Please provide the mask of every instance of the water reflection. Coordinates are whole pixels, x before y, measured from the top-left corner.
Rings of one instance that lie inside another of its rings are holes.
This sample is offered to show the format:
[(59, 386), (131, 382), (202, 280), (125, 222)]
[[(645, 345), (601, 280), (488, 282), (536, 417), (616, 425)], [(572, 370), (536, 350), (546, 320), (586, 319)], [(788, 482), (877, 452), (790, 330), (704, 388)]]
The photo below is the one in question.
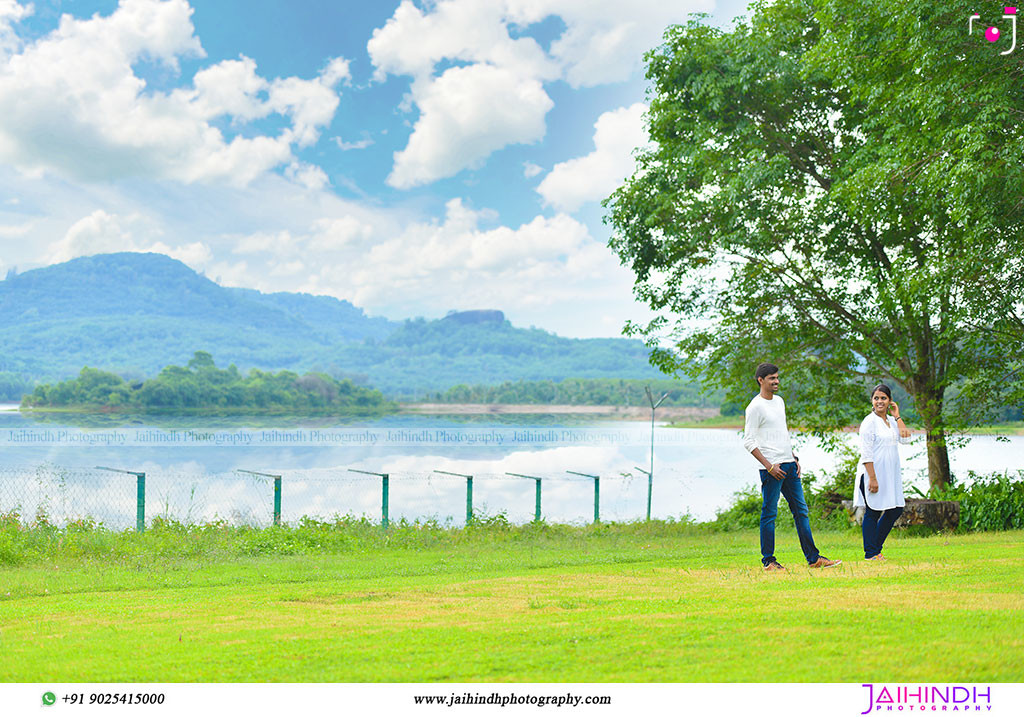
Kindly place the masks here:
[[(542, 515), (548, 521), (584, 523), (594, 519), (594, 481), (566, 473), (572, 471), (600, 476), (600, 512), (602, 520), (634, 520), (645, 516), (648, 478), (636, 467), (649, 468), (650, 425), (643, 422), (599, 421), (590, 416), (442, 416), (396, 415), (375, 419), (341, 420), (331, 418), (127, 416), (76, 417), (75, 421), (0, 411), (0, 512), (17, 508), (28, 517), (41, 508), (59, 519), (89, 515), (116, 527), (134, 526), (137, 488), (135, 476), (93, 470), (100, 465), (146, 473), (146, 516), (166, 514), (181, 520), (212, 520), (268, 524), (273, 512), (273, 480), (238, 473), (239, 469), (282, 475), (282, 518), (292, 522), (303, 516), (362, 515), (381, 518), (382, 480), (348, 471), (352, 468), (389, 474), (389, 512), (392, 520), (430, 518), (461, 525), (466, 513), (466, 480), (433, 472), (439, 470), (473, 475), (473, 507), (477, 512), (504, 513), (514, 522), (527, 522), (535, 517), (535, 481), (507, 476), (508, 472), (542, 477)], [(733, 493), (756, 482), (758, 464), (744, 451), (737, 431), (657, 428), (652, 516), (712, 518), (716, 510), (727, 506)], [(1017, 470), (1024, 462), (1024, 437), (1002, 442), (980, 436), (952, 454), (953, 472)], [(273, 434), (306, 436), (306, 441), (278, 442), (253, 439), (246, 443), (191, 440), (114, 443), (59, 440), (18, 441), (17, 436), (60, 434), (93, 438), (106, 433), (165, 436), (174, 432), (216, 436)], [(923, 489), (927, 484), (923, 439), (902, 450), (906, 477)], [(805, 470), (832, 469), (836, 460), (813, 439), (801, 438), (799, 451)], [(374, 441), (308, 441), (314, 435), (375, 436)]]

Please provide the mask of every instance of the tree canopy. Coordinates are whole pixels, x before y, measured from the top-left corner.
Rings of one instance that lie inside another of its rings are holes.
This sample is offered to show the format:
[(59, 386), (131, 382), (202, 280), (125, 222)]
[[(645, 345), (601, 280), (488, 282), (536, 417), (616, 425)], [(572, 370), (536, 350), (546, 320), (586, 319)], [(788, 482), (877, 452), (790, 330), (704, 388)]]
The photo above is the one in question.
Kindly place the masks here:
[(638, 171), (605, 202), (613, 234), (610, 245), (636, 275), (635, 293), (660, 314), (651, 324), (626, 326), (628, 332), (646, 337), (662, 370), (689, 372), (727, 388), (735, 400), (754, 393), (755, 364), (768, 359), (781, 366), (791, 419), (820, 434), (859, 420), (869, 410), (868, 387), (877, 380), (894, 382), (912, 396), (927, 433), (930, 482), (938, 487), (950, 480), (946, 434), (990, 415), (967, 397), (992, 396), (993, 385), (1013, 386), (1021, 373), (1006, 347), (1020, 345), (1024, 212), (1024, 139), (1017, 129), (1024, 112), (1024, 51), (1004, 56), (978, 33), (968, 35), (968, 16), (956, 6), (935, 2), (884, 3), (879, 0), (782, 0), (755, 6), (751, 18), (725, 33), (696, 21), (667, 29), (663, 45), (648, 53), (650, 149), (638, 153)]
[(229, 412), (290, 412), (324, 414), (377, 414), (389, 412), (395, 408), (379, 391), (317, 373), (298, 374), (288, 371), (274, 373), (253, 369), (244, 377), (233, 364), (226, 369), (218, 369), (210, 352), (197, 351), (185, 367), (168, 365), (154, 378), (131, 384), (116, 374), (88, 367), (83, 368), (77, 378), (57, 383), (37, 386), (22, 402), (23, 407), (45, 408), (64, 407), (150, 412), (206, 411)]

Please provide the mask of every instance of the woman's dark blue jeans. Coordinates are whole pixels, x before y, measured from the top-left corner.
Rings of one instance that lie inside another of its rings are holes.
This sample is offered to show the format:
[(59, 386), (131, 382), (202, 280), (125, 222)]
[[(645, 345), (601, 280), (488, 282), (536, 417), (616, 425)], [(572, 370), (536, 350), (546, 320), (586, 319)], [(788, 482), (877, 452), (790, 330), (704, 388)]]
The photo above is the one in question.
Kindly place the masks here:
[(793, 515), (801, 547), (806, 559), (809, 564), (816, 562), (820, 554), (813, 541), (809, 519), (808, 509), (804, 496), (801, 482), (797, 475), (798, 470), (796, 462), (782, 463), (780, 467), (785, 474), (785, 479), (779, 480), (772, 476), (765, 470), (760, 470), (762, 496), (763, 500), (760, 523), (760, 540), (763, 566), (775, 560), (774, 552), (775, 542), (775, 525), (780, 494), (785, 498)]
[(882, 547), (895, 522), (904, 511), (904, 507), (896, 507), (881, 511), (872, 510), (867, 504), (867, 499), (865, 491), (865, 476), (861, 475), (860, 489), (865, 501), (865, 512), (862, 523), (862, 535), (865, 558), (871, 558), (881, 553)]

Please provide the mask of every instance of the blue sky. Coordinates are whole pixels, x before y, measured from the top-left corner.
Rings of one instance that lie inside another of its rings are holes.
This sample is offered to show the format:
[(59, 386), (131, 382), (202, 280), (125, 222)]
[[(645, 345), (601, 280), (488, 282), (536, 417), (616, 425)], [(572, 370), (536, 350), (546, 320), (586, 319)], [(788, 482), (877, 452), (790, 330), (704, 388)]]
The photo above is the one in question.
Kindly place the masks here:
[(332, 295), (389, 318), (438, 317), (453, 309), (498, 308), (517, 325), (534, 325), (568, 336), (616, 336), (626, 320), (648, 316), (631, 297), (632, 280), (608, 248), (600, 201), (632, 171), (631, 151), (645, 142), (642, 52), (657, 44), (666, 26), (705, 11), (721, 26), (743, 11), (746, 2), (703, 0), (456, 0), (361, 3), (319, 0), (288, 3), (263, 0), (43, 0), (32, 3), (0, 0), (0, 267), (0, 275), (106, 251), (158, 251), (175, 257), (225, 285)]

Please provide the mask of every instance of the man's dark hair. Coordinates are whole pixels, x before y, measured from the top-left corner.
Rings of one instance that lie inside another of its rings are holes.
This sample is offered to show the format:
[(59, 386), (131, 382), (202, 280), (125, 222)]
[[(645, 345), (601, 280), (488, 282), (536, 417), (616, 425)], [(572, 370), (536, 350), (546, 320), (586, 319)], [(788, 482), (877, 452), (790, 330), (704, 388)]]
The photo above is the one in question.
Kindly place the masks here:
[(758, 365), (755, 374), (755, 380), (759, 380), (767, 377), (768, 376), (779, 372), (779, 369), (775, 364), (765, 362)]

